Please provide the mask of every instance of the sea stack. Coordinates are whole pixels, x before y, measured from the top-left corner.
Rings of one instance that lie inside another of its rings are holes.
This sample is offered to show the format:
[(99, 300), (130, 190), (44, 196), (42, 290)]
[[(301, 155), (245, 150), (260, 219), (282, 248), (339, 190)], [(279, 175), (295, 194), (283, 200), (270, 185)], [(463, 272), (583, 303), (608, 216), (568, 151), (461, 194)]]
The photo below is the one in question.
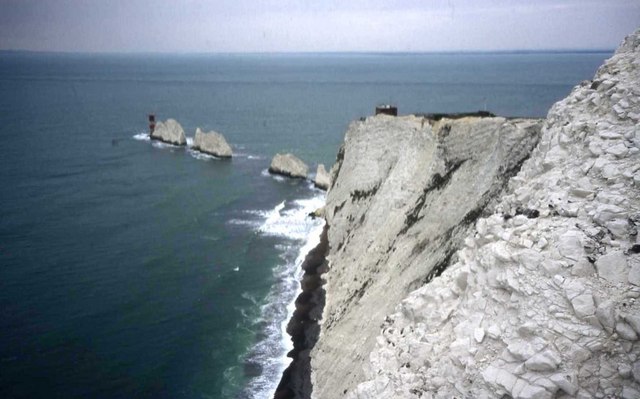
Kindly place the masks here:
[(205, 133), (199, 128), (197, 128), (195, 134), (193, 146), (192, 148), (195, 150), (221, 158), (232, 158), (232, 150), (222, 134), (212, 131)]
[(316, 187), (326, 191), (329, 189), (331, 182), (331, 178), (329, 174), (326, 170), (324, 164), (319, 164), (317, 168), (314, 184)]
[(292, 154), (288, 153), (284, 154), (276, 154), (272, 160), (271, 164), (268, 171), (273, 174), (277, 174), (293, 178), (299, 178), (306, 179), (308, 175), (308, 166), (301, 160)]
[(181, 146), (186, 145), (186, 137), (184, 131), (182, 127), (175, 119), (169, 119), (164, 122), (157, 122), (153, 131), (150, 135), (150, 138), (174, 145), (179, 145)]

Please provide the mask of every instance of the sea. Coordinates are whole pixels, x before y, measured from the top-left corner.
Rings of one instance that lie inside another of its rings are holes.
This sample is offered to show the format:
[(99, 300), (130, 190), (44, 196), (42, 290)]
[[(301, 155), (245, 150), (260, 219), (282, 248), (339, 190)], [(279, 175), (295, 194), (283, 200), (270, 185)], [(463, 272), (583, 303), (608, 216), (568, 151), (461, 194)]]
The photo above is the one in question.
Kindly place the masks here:
[[(307, 215), (324, 204), (325, 194), (307, 181), (271, 176), (267, 171), (273, 154), (291, 151), (309, 164), (312, 174), (320, 162), (330, 169), (350, 121), (372, 115), (377, 104), (396, 104), (400, 114), (489, 110), (499, 115), (542, 117), (579, 82), (590, 78), (612, 51), (582, 52), (432, 53), (172, 54), (97, 54), (0, 52), (0, 398), (267, 398), (272, 396), (293, 345), (284, 331), (299, 289), (300, 265), (305, 255), (318, 241), (323, 222)], [(197, 127), (222, 133), (234, 150), (233, 160), (220, 160), (191, 150), (149, 140), (147, 114), (154, 114), (158, 120), (177, 119), (191, 141)]]

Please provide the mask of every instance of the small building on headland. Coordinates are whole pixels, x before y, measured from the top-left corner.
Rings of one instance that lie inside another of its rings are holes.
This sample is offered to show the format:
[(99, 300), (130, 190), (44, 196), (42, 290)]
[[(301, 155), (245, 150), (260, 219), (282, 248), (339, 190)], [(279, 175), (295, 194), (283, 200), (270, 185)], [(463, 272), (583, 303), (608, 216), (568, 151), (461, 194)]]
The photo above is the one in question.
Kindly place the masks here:
[(384, 104), (382, 105), (377, 105), (375, 111), (375, 115), (382, 114), (384, 114), (392, 116), (397, 116), (398, 114), (397, 110), (397, 106), (392, 105), (388, 104)]

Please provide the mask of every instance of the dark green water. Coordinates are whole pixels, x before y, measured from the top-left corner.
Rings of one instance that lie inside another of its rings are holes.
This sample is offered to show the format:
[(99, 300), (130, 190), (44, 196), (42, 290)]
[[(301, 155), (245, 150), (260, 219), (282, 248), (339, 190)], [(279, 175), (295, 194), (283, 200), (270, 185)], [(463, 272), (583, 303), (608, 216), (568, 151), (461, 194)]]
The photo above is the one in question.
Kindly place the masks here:
[[(305, 183), (272, 178), (264, 172), (275, 152), (294, 152), (315, 168), (316, 163), (332, 164), (349, 121), (371, 113), (378, 102), (396, 102), (401, 113), (471, 111), (486, 108), (501, 115), (542, 116), (579, 81), (590, 78), (609, 53), (420, 55), (346, 54), (174, 56), (146, 55), (0, 54), (0, 310), (0, 397), (191, 398), (266, 397), (276, 387), (287, 347), (280, 331), (296, 289), (297, 260), (317, 235), (318, 225), (303, 216), (322, 202), (322, 194)], [(147, 114), (152, 112), (160, 119), (176, 118), (190, 137), (198, 126), (223, 132), (238, 155), (230, 162), (195, 156), (191, 151), (144, 141)]]

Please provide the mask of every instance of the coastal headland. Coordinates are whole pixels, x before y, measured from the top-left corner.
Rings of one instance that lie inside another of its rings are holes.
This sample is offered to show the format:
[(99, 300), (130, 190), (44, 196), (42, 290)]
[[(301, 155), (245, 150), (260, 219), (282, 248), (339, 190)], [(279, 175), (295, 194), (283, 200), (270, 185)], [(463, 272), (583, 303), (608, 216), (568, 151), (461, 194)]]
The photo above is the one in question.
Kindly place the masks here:
[[(567, 98), (555, 104), (545, 120), (483, 116), (414, 115), (399, 117), (380, 115), (351, 123), (339, 150), (325, 207), (327, 250), (323, 247), (311, 256), (323, 271), (324, 286), (313, 283), (327, 292), (318, 330), (303, 323), (318, 317), (295, 316), (290, 326), (295, 342), (301, 342), (300, 330), (313, 331), (314, 347), (304, 346), (304, 362), (294, 362), (286, 374), (290, 388), (282, 397), (349, 398), (489, 397), (540, 398), (569, 397), (638, 397), (640, 393), (640, 286), (640, 245), (637, 230), (640, 220), (640, 129), (640, 30), (629, 36), (591, 81), (581, 82)], [(297, 309), (317, 309), (318, 302), (307, 307), (310, 292), (303, 293)]]

